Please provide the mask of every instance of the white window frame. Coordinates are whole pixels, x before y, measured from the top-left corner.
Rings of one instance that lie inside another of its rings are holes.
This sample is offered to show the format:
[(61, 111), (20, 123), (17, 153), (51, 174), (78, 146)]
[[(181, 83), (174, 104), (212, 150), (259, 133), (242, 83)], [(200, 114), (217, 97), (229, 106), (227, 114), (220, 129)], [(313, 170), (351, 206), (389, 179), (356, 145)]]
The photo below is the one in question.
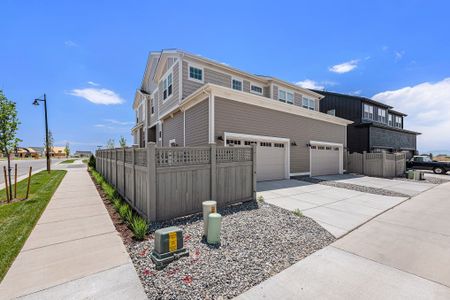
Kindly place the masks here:
[(331, 109), (327, 111), (327, 114), (331, 115), (336, 116), (336, 110), (335, 109)]
[[(163, 87), (162, 94), (163, 102), (165, 102), (173, 96), (173, 71), (172, 69), (167, 72), (167, 74), (163, 77), (162, 81), (163, 83)], [(165, 86), (167, 81), (168, 81), (169, 76), (171, 76), (172, 81), (171, 83), (172, 87), (170, 95), (169, 94), (169, 85), (167, 82), (167, 87)], [(164, 98), (164, 91), (167, 90), (167, 96), (168, 97)]]
[[(303, 96), (302, 97), (302, 102), (301, 107), (307, 109), (312, 110), (316, 110), (316, 106), (317, 104), (315, 99), (309, 97)], [(304, 102), (306, 100), (307, 102), (306, 106)], [(312, 102), (314, 105), (313, 107), (311, 104)]]
[[(294, 104), (295, 98), (295, 93), (292, 91), (287, 89), (279, 88), (278, 89), (278, 99), (281, 103), (282, 102), (289, 104)], [(284, 92), (285, 94), (285, 99), (282, 99), (280, 96), (280, 92)], [(292, 102), (289, 102), (288, 99), (288, 94), (291, 94), (292, 96)]]
[[(231, 77), (231, 89), (238, 91), (243, 91), (244, 87), (244, 86), (243, 82), (244, 83), (242, 79), (235, 77)], [(236, 89), (233, 88), (233, 81), (236, 81), (241, 83), (241, 88), (240, 90)]]
[[(402, 128), (402, 123), (403, 121), (401, 116), (399, 116), (395, 115), (394, 118), (395, 122), (394, 123), (396, 128)], [(396, 121), (399, 120), (399, 122)]]
[[(382, 123), (386, 123), (386, 109), (378, 108), (377, 119), (378, 119), (377, 121)], [(381, 113), (382, 111), (384, 114), (383, 116)]]
[(394, 124), (393, 115), (389, 113), (388, 114), (388, 125), (390, 126), (394, 126)]
[[(204, 68), (199, 66), (200, 65), (191, 64), (193, 63), (188, 63), (187, 74), (188, 72), (187, 76), (188, 80), (194, 81), (195, 82), (204, 83), (204, 82), (205, 75)], [(198, 80), (200, 79), (190, 77), (190, 68), (192, 67), (198, 69), (202, 71), (202, 80)]]
[[(373, 111), (374, 106), (369, 104), (363, 103), (363, 118), (369, 120), (374, 120), (374, 109)], [(368, 109), (367, 114), (367, 118), (366, 115), (366, 106)], [(371, 118), (370, 116), (371, 114)]]
[[(252, 93), (258, 95), (263, 95), (263, 86), (256, 84), (255, 84), (251, 82), (250, 85), (250, 93)], [(252, 88), (253, 86), (256, 87), (260, 88), (261, 90), (261, 92), (253, 91)]]

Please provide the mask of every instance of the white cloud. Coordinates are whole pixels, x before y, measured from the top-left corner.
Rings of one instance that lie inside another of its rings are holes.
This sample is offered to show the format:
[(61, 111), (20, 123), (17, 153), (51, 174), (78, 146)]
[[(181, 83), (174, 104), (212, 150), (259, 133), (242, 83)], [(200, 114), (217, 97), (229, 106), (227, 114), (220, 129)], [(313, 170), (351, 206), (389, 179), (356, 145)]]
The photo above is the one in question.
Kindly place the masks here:
[(78, 44), (71, 40), (68, 40), (64, 42), (65, 46), (68, 47), (78, 47)]
[(351, 92), (350, 93), (350, 94), (355, 95), (360, 95), (362, 92), (362, 90), (356, 90)]
[(339, 64), (337, 64), (329, 68), (329, 71), (340, 74), (349, 72), (357, 68), (359, 60), (358, 59), (354, 59), (354, 60), (349, 61)]
[(108, 105), (112, 105), (121, 104), (125, 101), (117, 94), (113, 90), (94, 88), (85, 88), (83, 89), (74, 89), (68, 93), (71, 95), (83, 98), (95, 104)]
[(86, 82), (90, 85), (94, 86), (98, 86), (101, 84), (91, 81)]
[(409, 116), (405, 118), (406, 128), (423, 133), (418, 138), (420, 150), (427, 151), (439, 149), (446, 149), (450, 150), (450, 141), (448, 138), (450, 130), (450, 77), (437, 82), (426, 82), (418, 84), (414, 86), (410, 86), (391, 91), (387, 91), (374, 95), (373, 99), (392, 105), (395, 109), (408, 114)]
[(403, 57), (405, 53), (405, 51), (396, 51), (394, 52), (395, 60), (397, 61), (403, 58)]
[(308, 79), (304, 79), (306, 80), (296, 82), (295, 84), (301, 87), (309, 89), (323, 90), (325, 87), (324, 85), (320, 83), (313, 80)]
[(132, 125), (136, 123), (129, 121), (121, 121), (113, 119), (104, 119), (104, 121), (112, 124), (125, 126), (128, 125)]

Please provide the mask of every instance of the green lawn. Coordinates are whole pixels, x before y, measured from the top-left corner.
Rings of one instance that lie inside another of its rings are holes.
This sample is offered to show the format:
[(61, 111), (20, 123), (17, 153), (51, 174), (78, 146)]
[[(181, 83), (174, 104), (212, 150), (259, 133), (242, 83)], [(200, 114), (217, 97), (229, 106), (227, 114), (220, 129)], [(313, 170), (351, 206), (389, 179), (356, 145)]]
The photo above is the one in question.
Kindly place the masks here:
[(60, 163), (62, 164), (69, 164), (73, 163), (76, 159), (67, 159), (69, 160), (65, 160)]
[[(53, 170), (49, 175), (46, 171), (42, 171), (32, 176), (31, 181), (29, 199), (27, 200), (14, 203), (0, 205), (0, 281), (1, 281), (25, 242), (55, 191), (65, 175), (67, 171), (61, 170)], [(22, 199), (25, 195), (27, 186), (27, 180), (21, 180), (17, 186), (17, 196)], [(6, 198), (5, 190), (0, 190), (0, 199), (5, 200)]]

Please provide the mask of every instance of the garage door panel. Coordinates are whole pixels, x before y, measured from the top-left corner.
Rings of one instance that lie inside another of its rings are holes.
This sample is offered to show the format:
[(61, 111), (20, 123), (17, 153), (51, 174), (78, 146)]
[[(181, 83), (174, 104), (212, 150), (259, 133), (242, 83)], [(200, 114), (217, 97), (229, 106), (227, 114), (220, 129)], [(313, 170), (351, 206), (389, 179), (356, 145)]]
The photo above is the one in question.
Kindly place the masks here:
[(256, 151), (257, 153), (256, 157), (257, 159), (256, 165), (257, 179), (258, 181), (284, 179), (285, 177), (285, 148), (281, 148), (273, 147), (273, 142), (271, 147), (263, 146), (259, 143), (258, 143)]
[(339, 174), (340, 170), (340, 152), (338, 148), (332, 147), (316, 146), (318, 147), (311, 147), (310, 152), (311, 150), (311, 176), (329, 175), (334, 174)]

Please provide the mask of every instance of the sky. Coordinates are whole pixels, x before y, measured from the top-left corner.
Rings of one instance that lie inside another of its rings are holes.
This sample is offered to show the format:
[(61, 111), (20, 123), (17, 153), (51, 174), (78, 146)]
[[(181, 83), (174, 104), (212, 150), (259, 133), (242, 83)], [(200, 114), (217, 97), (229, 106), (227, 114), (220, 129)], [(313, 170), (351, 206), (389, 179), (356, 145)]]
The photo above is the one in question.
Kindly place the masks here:
[(450, 151), (450, 21), (448, 17), (449, 1), (282, 1), (147, 1), (70, 1), (2, 0), (0, 24), (0, 87), (8, 98), (16, 102), (21, 123), (18, 135), (23, 141), (22, 146), (42, 146), (45, 140), (43, 106), (32, 106), (33, 99), (47, 95), (49, 123), (56, 145), (70, 144), (71, 150), (93, 150), (111, 138), (117, 142), (121, 135), (132, 143), (130, 132), (135, 118), (132, 106), (135, 92), (140, 86), (149, 52), (169, 48), (177, 48), (222, 62), (247, 72), (272, 76), (307, 87), (371, 97), (410, 115), (405, 120), (405, 128), (424, 133), (417, 138), (420, 151)]

